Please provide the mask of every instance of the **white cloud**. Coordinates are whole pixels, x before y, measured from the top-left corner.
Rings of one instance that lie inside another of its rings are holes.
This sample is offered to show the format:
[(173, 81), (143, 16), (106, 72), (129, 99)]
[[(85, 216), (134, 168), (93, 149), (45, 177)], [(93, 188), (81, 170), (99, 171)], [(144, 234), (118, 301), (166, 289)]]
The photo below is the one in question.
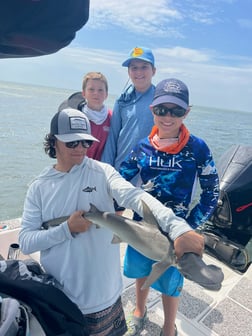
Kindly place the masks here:
[(170, 35), (179, 37), (182, 33), (176, 27), (170, 27), (167, 31), (167, 25), (176, 22), (176, 26), (183, 19), (183, 15), (172, 4), (171, 6), (172, 1), (168, 2), (164, 0), (155, 1), (137, 0), (139, 1), (129, 0), (124, 2), (116, 0), (103, 1), (97, 0), (92, 0), (90, 6), (90, 15), (87, 27), (91, 29), (99, 29), (111, 26), (119, 27), (127, 31), (145, 35), (152, 34), (159, 36), (166, 34), (166, 37)]
[(164, 0), (153, 1), (139, 0), (129, 0), (124, 2), (116, 0), (103, 1), (97, 0), (92, 0), (90, 4), (90, 15), (89, 20), (86, 26), (90, 29), (102, 29), (114, 26), (130, 32), (147, 35), (151, 33), (157, 36), (164, 36), (183, 37), (182, 29), (187, 23), (186, 21), (209, 25), (218, 20), (218, 7), (219, 1), (213, 0), (209, 3), (201, 0), (183, 0), (183, 3), (173, 0), (168, 1)]
[(169, 62), (169, 58), (175, 58), (179, 61), (181, 60), (185, 61), (189, 60), (192, 62), (206, 62), (210, 60), (210, 53), (204, 52), (203, 51), (186, 48), (185, 48), (177, 46), (176, 47), (170, 48), (169, 49), (165, 48), (160, 48), (156, 49), (155, 54), (157, 53), (161, 58), (161, 56), (165, 57), (168, 62)]

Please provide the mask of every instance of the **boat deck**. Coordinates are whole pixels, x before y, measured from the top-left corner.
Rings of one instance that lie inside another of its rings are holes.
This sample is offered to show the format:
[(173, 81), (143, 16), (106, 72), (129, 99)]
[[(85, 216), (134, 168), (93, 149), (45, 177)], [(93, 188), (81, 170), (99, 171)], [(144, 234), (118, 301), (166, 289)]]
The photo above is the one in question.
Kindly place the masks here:
[[(236, 272), (214, 258), (205, 254), (204, 259), (207, 264), (214, 264), (221, 267), (224, 273), (224, 279), (222, 287), (219, 291), (209, 291), (186, 279), (181, 296), (176, 322), (179, 336), (245, 336), (252, 335), (252, 267), (250, 266), (246, 273), (242, 274)], [(160, 293), (150, 288), (147, 305), (148, 312), (148, 316), (145, 328), (140, 335), (159, 336), (163, 321), (163, 313)], [(6, 246), (16, 242), (20, 223), (19, 218), (14, 220), (5, 222), (0, 222), (0, 228), (6, 225), (6, 229), (0, 229), (0, 253), (6, 259)], [(126, 316), (131, 312), (135, 305), (135, 292), (134, 279), (129, 279), (123, 276), (124, 288), (122, 298)], [(123, 260), (126, 244), (121, 243), (121, 260)]]
[[(252, 335), (252, 268), (250, 267), (245, 274), (240, 274), (235, 272), (212, 257), (205, 255), (204, 259), (207, 264), (214, 264), (221, 267), (225, 275), (222, 287), (219, 291), (209, 291), (190, 281), (185, 279), (184, 287), (181, 296), (176, 322), (179, 336), (207, 336), (211, 335), (218, 336), (245, 336)], [(151, 288), (148, 298), (147, 306), (148, 312), (148, 319), (145, 328), (140, 335), (159, 336), (163, 321), (163, 315), (161, 297), (159, 293)], [(124, 277), (124, 289), (122, 297), (126, 315), (128, 315), (134, 307), (135, 301), (135, 293), (134, 280)], [(123, 257), (124, 251), (124, 245), (121, 249)]]

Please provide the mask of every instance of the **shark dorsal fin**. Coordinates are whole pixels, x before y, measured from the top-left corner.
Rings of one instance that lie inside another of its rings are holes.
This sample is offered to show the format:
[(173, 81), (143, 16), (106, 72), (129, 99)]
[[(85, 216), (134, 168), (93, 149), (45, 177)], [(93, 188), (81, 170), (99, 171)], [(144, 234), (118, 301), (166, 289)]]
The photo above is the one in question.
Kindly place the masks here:
[(113, 238), (111, 242), (112, 244), (116, 244), (121, 243), (123, 242), (120, 237), (114, 234)]
[(88, 212), (92, 213), (96, 213), (98, 210), (95, 205), (94, 206), (91, 202), (90, 204), (90, 208)]
[(145, 201), (142, 200), (143, 212), (143, 220), (148, 224), (152, 226), (158, 227), (158, 223), (156, 219), (148, 206), (145, 202)]

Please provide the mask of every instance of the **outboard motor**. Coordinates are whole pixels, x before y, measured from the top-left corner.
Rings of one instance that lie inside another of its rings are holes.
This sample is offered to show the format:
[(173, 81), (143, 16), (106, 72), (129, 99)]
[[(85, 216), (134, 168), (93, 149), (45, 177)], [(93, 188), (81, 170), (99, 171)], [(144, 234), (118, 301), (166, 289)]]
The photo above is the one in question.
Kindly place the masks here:
[(209, 221), (201, 227), (201, 231), (205, 237), (205, 241), (206, 251), (217, 258), (221, 260), (231, 267), (242, 272), (246, 271), (252, 260), (252, 146), (238, 145), (233, 145), (220, 159), (220, 163), (218, 169), (220, 180), (220, 194), (217, 207)]

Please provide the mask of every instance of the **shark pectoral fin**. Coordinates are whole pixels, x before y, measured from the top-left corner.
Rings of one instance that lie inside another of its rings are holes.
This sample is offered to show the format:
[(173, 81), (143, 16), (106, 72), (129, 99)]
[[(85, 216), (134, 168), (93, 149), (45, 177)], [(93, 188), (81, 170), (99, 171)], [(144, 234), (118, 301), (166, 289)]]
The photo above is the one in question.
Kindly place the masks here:
[(114, 235), (111, 242), (113, 244), (118, 244), (122, 242), (123, 242), (119, 236), (115, 235)]
[(141, 289), (145, 289), (149, 287), (153, 283), (171, 266), (174, 265), (173, 258), (170, 256), (166, 256), (164, 259), (159, 262), (154, 263), (152, 266), (152, 270), (150, 274), (147, 278)]

